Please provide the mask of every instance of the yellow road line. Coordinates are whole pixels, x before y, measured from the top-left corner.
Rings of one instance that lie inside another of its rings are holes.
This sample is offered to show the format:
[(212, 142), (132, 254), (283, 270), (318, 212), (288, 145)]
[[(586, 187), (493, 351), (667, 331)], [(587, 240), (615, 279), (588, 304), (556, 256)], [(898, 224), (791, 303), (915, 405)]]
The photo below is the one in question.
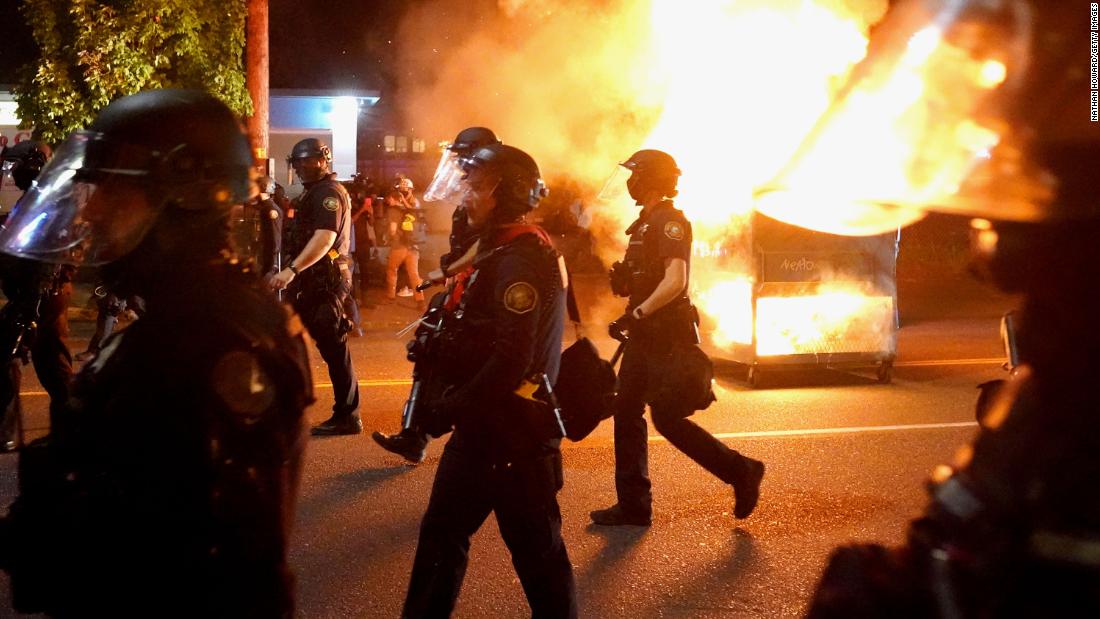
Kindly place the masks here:
[(929, 366), (952, 365), (1001, 365), (1005, 363), (1005, 358), (966, 359), (940, 360), (924, 360), (902, 361), (895, 361), (894, 367), (918, 367)]
[[(730, 438), (781, 437), (860, 433), (875, 432), (889, 432), (940, 429), (949, 429), (977, 427), (977, 423), (973, 421), (966, 422), (955, 422), (920, 424), (890, 425), (825, 428), (739, 432), (713, 434), (717, 438), (723, 439)], [(649, 441), (664, 440), (662, 436), (651, 436)]]

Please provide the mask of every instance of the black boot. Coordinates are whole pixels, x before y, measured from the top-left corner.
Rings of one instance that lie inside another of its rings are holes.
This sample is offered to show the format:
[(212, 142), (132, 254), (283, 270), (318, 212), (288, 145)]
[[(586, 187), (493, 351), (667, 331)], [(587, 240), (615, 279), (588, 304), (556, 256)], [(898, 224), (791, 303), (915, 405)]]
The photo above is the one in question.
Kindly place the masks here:
[(0, 452), (11, 452), (15, 451), (21, 447), (19, 426), (21, 419), (21, 413), (15, 410), (9, 410), (0, 425)]
[(609, 508), (590, 512), (590, 516), (593, 523), (598, 525), (609, 526), (631, 525), (638, 526), (651, 526), (651, 515), (649, 512), (637, 511), (629, 511), (625, 509), (618, 503)]
[(733, 484), (735, 504), (734, 509), (734, 516), (738, 519), (743, 519), (748, 517), (756, 507), (759, 497), (760, 484), (765, 471), (765, 466), (763, 462), (750, 458), (742, 456), (743, 460), (741, 473)]
[(428, 440), (425, 435), (410, 429), (406, 429), (397, 434), (387, 435), (376, 431), (372, 433), (372, 438), (383, 448), (404, 458), (413, 464), (417, 464), (423, 461)]
[(334, 415), (325, 421), (315, 426), (311, 430), (311, 435), (318, 436), (353, 435), (362, 433), (362, 422), (357, 414), (351, 414), (338, 416)]

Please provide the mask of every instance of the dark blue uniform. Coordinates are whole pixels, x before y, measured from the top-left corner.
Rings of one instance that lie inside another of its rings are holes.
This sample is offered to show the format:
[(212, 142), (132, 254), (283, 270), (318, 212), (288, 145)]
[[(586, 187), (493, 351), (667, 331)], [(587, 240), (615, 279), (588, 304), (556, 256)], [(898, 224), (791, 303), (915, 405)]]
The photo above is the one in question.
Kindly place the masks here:
[(313, 339), (328, 369), (334, 392), (334, 418), (346, 418), (358, 413), (359, 393), (347, 339), (352, 323), (345, 315), (344, 302), (352, 290), (349, 252), (351, 235), (351, 206), (347, 191), (335, 179), (335, 174), (330, 174), (321, 180), (305, 184), (305, 190), (293, 203), (294, 217), (286, 220), (283, 241), (285, 251), (283, 265), (290, 265), (310, 240), (317, 229), (336, 231), (337, 237), (328, 253), (293, 279), (288, 287), (289, 298)]
[(311, 381), (301, 324), (236, 266), (192, 265), (168, 275), (160, 291), (148, 297), (148, 313), (128, 329), (111, 337), (77, 377), (61, 420), (48, 439), (37, 440), (24, 450), (20, 463), (20, 494), (3, 526), (4, 568), (10, 572), (15, 608), (64, 616), (290, 617), (293, 612), (293, 578), (286, 561), (304, 443), (304, 410), (312, 401)]
[(494, 514), (535, 617), (574, 617), (577, 611), (571, 566), (561, 534), (561, 516), (555, 495), (563, 483), (559, 435), (553, 431), (552, 412), (516, 392), (526, 381), (539, 382), (544, 373), (553, 383), (558, 372), (566, 302), (556, 252), (537, 234), (524, 234), (496, 249), (484, 248), (474, 266), (476, 270), (457, 310), (462, 316), (448, 329), (442, 357), (452, 359), (450, 383), (461, 386), (438, 403), (436, 412), (452, 416), (455, 430), (443, 453), (422, 525), (403, 617), (446, 617), (452, 610), (465, 573), (470, 539), (490, 513)]
[[(647, 404), (651, 404), (651, 415), (655, 428), (677, 448), (726, 483), (734, 484), (744, 475), (744, 458), (688, 419), (695, 409), (677, 405), (683, 401), (666, 397), (656, 404), (654, 391), (660, 383), (660, 377), (668, 371), (668, 352), (673, 345), (697, 343), (696, 314), (685, 289), (681, 296), (657, 310), (633, 327), (624, 349), (614, 416), (614, 434), (617, 496), (619, 505), (626, 511), (647, 519), (651, 513), (651, 483), (648, 476), (647, 429), (644, 413)], [(627, 230), (630, 241), (622, 267), (628, 275), (629, 311), (633, 309), (651, 295), (665, 275), (667, 259), (683, 258), (690, 265), (692, 238), (691, 224), (671, 201), (663, 201), (642, 215)]]

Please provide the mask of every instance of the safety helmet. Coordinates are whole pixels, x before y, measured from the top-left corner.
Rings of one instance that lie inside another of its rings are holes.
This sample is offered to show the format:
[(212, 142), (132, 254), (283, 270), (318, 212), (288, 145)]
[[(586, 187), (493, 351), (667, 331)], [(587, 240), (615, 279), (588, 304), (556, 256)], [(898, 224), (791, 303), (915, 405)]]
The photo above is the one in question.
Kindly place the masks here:
[(614, 202), (621, 199), (625, 190), (636, 202), (655, 191), (665, 198), (676, 197), (678, 180), (681, 173), (673, 157), (664, 151), (653, 149), (644, 149), (636, 152), (628, 159), (620, 164), (609, 177), (599, 195), (600, 200)]
[[(165, 207), (185, 211), (214, 211), (215, 218), (228, 214), (231, 206), (247, 201), (254, 192), (251, 148), (233, 113), (214, 96), (200, 91), (166, 89), (141, 92), (118, 99), (104, 108), (86, 130), (74, 132), (58, 149), (33, 186), (17, 204), (0, 236), (0, 252), (48, 262), (72, 262), (93, 265), (108, 263), (131, 251), (149, 232)], [(135, 200), (120, 199), (120, 191), (143, 194), (142, 206), (134, 206)]]
[(636, 152), (626, 161), (619, 165), (641, 175), (656, 178), (678, 178), (681, 173), (673, 157), (666, 152), (654, 149), (644, 149)]
[(21, 191), (27, 191), (30, 187), (32, 182), (39, 174), (52, 155), (52, 151), (48, 145), (34, 140), (24, 140), (12, 146), (4, 148), (0, 155), (4, 165), (3, 169), (10, 173), (15, 184)]
[(428, 201), (443, 200), (456, 197), (464, 173), (461, 166), (460, 158), (468, 155), (475, 149), (492, 144), (500, 144), (501, 140), (490, 129), (483, 127), (469, 127), (459, 132), (452, 143), (445, 145), (435, 172), (423, 195), (424, 199)]
[(512, 219), (523, 215), (537, 207), (540, 201), (549, 194), (536, 163), (532, 157), (518, 148), (501, 144), (492, 144), (478, 148), (461, 160), (462, 167), (467, 173), (476, 168), (500, 177), (493, 194), (497, 202), (497, 211), (504, 217)]
[(406, 190), (411, 191), (415, 188), (412, 180), (406, 177), (404, 177), (399, 179), (395, 185), (396, 188), (400, 190)]
[(319, 157), (327, 163), (331, 163), (332, 159), (331, 149), (322, 141), (316, 138), (305, 138), (296, 143), (292, 148), (291, 152), (287, 157), (287, 162), (290, 163), (297, 159), (313, 157)]
[(500, 144), (501, 140), (490, 129), (483, 127), (468, 127), (457, 134), (454, 140), (448, 147), (449, 150), (455, 151), (461, 154), (467, 154), (480, 147), (492, 144)]

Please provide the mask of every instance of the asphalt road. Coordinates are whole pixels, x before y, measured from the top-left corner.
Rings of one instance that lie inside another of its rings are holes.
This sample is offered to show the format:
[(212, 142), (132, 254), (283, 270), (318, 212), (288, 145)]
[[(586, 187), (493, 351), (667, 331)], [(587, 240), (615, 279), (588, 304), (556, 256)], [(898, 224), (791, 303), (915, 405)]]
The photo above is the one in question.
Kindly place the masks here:
[[(786, 617), (803, 613), (830, 548), (849, 541), (900, 542), (907, 522), (924, 506), (923, 482), (928, 472), (974, 434), (973, 411), (977, 383), (1001, 376), (997, 318), (1013, 302), (960, 279), (933, 286), (902, 282), (902, 324), (894, 383), (877, 385), (872, 369), (851, 371), (817, 370), (770, 376), (765, 389), (749, 389), (742, 365), (718, 364), (718, 402), (693, 419), (736, 449), (767, 462), (759, 509), (745, 522), (732, 519), (732, 492), (650, 431), (650, 464), (655, 504), (653, 527), (600, 528), (589, 525), (588, 511), (614, 503), (612, 428), (608, 421), (581, 444), (564, 444), (565, 487), (560, 496), (566, 541), (575, 569), (583, 617)], [(354, 360), (362, 388), (364, 435), (313, 440), (310, 444), (291, 560), (299, 574), (300, 617), (398, 617), (423, 513), (443, 441), (432, 443), (426, 463), (412, 467), (377, 447), (367, 434), (374, 429), (395, 431), (408, 386), (409, 364), (404, 361), (403, 340), (393, 337), (392, 325), (404, 317), (375, 321), (367, 336), (353, 340)], [(455, 617), (524, 617), (530, 613), (492, 516), (473, 540), (470, 563)], [(29, 427), (43, 431), (46, 400), (32, 378), (24, 388)], [(324, 368), (313, 355), (319, 401), (308, 412), (314, 422), (327, 417), (332, 398)], [(15, 456), (0, 456), (0, 502), (9, 503), (14, 494)], [(85, 335), (78, 324), (74, 349), (80, 351)], [(599, 341), (607, 355), (612, 342)], [(0, 602), (0, 616), (12, 613)]]

